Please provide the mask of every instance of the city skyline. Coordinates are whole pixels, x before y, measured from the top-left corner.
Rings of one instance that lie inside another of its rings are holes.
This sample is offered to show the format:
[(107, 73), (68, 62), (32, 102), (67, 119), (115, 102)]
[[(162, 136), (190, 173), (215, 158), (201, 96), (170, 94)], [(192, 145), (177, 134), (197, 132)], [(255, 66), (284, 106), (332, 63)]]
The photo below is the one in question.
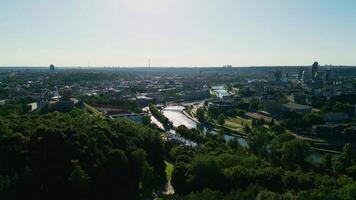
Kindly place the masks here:
[(353, 12), (356, 3), (350, 0), (340, 1), (283, 1), (279, 0), (267, 1), (260, 0), (251, 2), (225, 0), (221, 1), (205, 0), (187, 1), (160, 0), (150, 1), (126, 0), (86, 1), (82, 0), (72, 1), (34, 1), (25, 0), (20, 3), (13, 1), (0, 1), (0, 66), (48, 66), (52, 63), (57, 66), (110, 66), (143, 67), (148, 66), (149, 57), (152, 67), (203, 67), (228, 65), (239, 66), (308, 66), (316, 60), (322, 65), (326, 64), (356, 66), (356, 58), (354, 54), (356, 48), (355, 29), (356, 16)]

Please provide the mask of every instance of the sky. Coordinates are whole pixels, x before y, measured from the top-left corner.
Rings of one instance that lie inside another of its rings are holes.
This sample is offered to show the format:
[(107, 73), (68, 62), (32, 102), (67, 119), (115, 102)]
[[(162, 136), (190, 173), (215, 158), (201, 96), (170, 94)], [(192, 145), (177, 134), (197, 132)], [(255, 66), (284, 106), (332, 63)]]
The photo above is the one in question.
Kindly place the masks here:
[(0, 0), (0, 66), (48, 66), (52, 63), (57, 66), (147, 66), (149, 57), (153, 66), (188, 66), (197, 67), (220, 66), (227, 64), (235, 66), (310, 65), (316, 60), (321, 64), (348, 65), (356, 65), (356, 0), (350, 0), (49, 0)]

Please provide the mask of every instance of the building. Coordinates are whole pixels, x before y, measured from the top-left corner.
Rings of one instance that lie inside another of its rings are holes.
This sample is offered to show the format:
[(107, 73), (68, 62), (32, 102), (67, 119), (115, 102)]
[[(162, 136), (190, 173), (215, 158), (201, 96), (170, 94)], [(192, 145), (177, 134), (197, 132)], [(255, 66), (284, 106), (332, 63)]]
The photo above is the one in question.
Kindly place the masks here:
[(307, 102), (307, 95), (306, 95), (302, 93), (292, 93), (290, 96), (290, 98), (291, 102), (299, 104), (306, 104)]
[(351, 140), (355, 140), (356, 138), (356, 126), (353, 126), (349, 127), (344, 130), (345, 138)]
[(282, 75), (283, 75), (281, 70), (277, 70), (279, 71), (274, 72), (274, 77), (276, 79), (274, 80), (278, 82), (282, 80)]
[(312, 130), (313, 128), (313, 134), (319, 137), (324, 137), (341, 136), (342, 130), (342, 126), (338, 124), (325, 124), (323, 125), (313, 125)]
[(288, 104), (283, 104), (283, 109), (286, 111), (291, 111), (301, 113), (310, 113), (312, 111), (312, 107), (310, 106), (300, 104), (292, 103), (286, 103)]
[(222, 100), (220, 101), (212, 101), (208, 103), (208, 107), (210, 108), (210, 107), (218, 109), (224, 111), (232, 110), (237, 108), (237, 106), (235, 106), (232, 102), (226, 101), (222, 101)]
[(332, 122), (341, 121), (348, 120), (349, 118), (347, 114), (345, 113), (339, 112), (341, 113), (328, 112), (330, 113), (325, 113), (324, 116), (324, 120), (327, 122)]
[(197, 90), (185, 91), (181, 92), (181, 98), (186, 101), (190, 101), (201, 100), (206, 99), (210, 97), (210, 93), (209, 89), (199, 89), (201, 90)]
[(55, 67), (52, 63), (49, 68), (51, 72), (52, 71), (55, 71)]
[(63, 91), (63, 98), (66, 99), (70, 99), (72, 96), (72, 89), (68, 86), (66, 86)]
[(48, 111), (53, 111), (66, 112), (70, 111), (74, 109), (75, 103), (73, 100), (69, 100), (70, 99), (66, 100), (54, 101), (49, 101), (48, 104)]
[(120, 115), (130, 115), (131, 113), (125, 109), (115, 106), (110, 105), (94, 104), (93, 106), (102, 113), (107, 116)]
[(319, 68), (319, 63), (318, 62), (314, 62), (314, 64), (312, 66), (312, 80), (316, 80), (318, 76)]
[(301, 80), (303, 79), (303, 73), (305, 72), (303, 67), (301, 67), (300, 69), (299, 67), (298, 74), (298, 79)]
[(283, 104), (268, 100), (263, 100), (262, 99), (261, 104), (265, 109), (268, 113), (272, 114), (272, 116), (276, 116), (276, 117), (280, 118), (286, 115), (286, 113), (291, 112), (304, 113), (302, 114), (309, 113), (312, 111), (312, 108), (313, 107), (300, 104), (292, 103)]
[(325, 78), (324, 77), (325, 82), (327, 82), (328, 83), (332, 81), (332, 72), (330, 68), (329, 68), (325, 70), (325, 76), (324, 74)]
[(124, 114), (110, 115), (109, 118), (116, 119), (127, 119), (133, 121), (137, 123), (142, 123), (142, 120), (145, 115), (144, 113), (135, 113), (131, 114)]
[(154, 103), (155, 99), (151, 97), (146, 96), (146, 94), (141, 94), (136, 96), (136, 100), (139, 105), (143, 107), (147, 106), (151, 103)]

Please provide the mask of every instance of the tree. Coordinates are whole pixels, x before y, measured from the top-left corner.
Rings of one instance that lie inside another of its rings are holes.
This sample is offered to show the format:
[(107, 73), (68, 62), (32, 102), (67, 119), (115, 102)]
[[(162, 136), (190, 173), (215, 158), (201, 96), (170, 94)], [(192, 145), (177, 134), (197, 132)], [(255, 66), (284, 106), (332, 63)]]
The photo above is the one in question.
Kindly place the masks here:
[(304, 166), (306, 158), (309, 156), (310, 152), (310, 145), (306, 142), (302, 140), (298, 139), (294, 139), (292, 140), (284, 143), (282, 149), (281, 148), (282, 154), (282, 161), (285, 166), (296, 166), (294, 165)]
[(244, 132), (249, 133), (251, 132), (251, 128), (246, 124), (244, 126)]
[(208, 110), (207, 112), (209, 117), (216, 119), (219, 115), (220, 113), (221, 115), (221, 111), (217, 108), (210, 106), (209, 105)]
[(304, 120), (305, 125), (310, 126), (318, 124), (322, 124), (324, 123), (324, 119), (322, 115), (317, 113), (310, 113), (306, 114), (303, 118), (303, 122)]
[(270, 151), (269, 156), (272, 162), (272, 163), (277, 165), (281, 164), (282, 150), (284, 143), (285, 143), (294, 139), (295, 139), (295, 136), (289, 133), (282, 133), (278, 135), (272, 140), (272, 141), (270, 145), (269, 150)]
[(223, 187), (222, 183), (223, 177), (222, 170), (219, 165), (219, 164), (214, 157), (203, 155), (196, 156), (192, 161), (189, 170), (189, 175), (188, 184), (195, 190), (200, 190), (206, 188), (213, 188), (217, 189)]
[(113, 149), (108, 153), (108, 157), (105, 163), (104, 164), (104, 171), (105, 173), (103, 178), (107, 181), (105, 181), (106, 184), (101, 186), (105, 187), (106, 192), (105, 194), (114, 199), (118, 199), (121, 197), (127, 198), (131, 195), (128, 190), (130, 183), (129, 185), (128, 179), (129, 171), (128, 160), (125, 154), (122, 150), (117, 149)]
[(279, 134), (284, 132), (285, 130), (281, 125), (277, 124), (272, 125), (272, 122), (270, 128), (270, 129), (275, 132)]
[(159, 132), (148, 127), (126, 120), (111, 120), (93, 117), (85, 111), (77, 109), (67, 113), (60, 113), (56, 112), (43, 115), (16, 116), (0, 118), (0, 199), (38, 199), (136, 199), (141, 195), (147, 194), (151, 195), (153, 187), (158, 188), (158, 177), (163, 177), (164, 171), (164, 148)]
[(88, 198), (90, 193), (88, 189), (89, 189), (89, 185), (91, 181), (91, 179), (89, 175), (82, 169), (80, 165), (76, 165), (73, 170), (68, 179), (71, 190), (71, 195), (72, 193), (74, 199), (83, 198), (83, 197)]
[(219, 125), (224, 125), (225, 123), (226, 118), (224, 114), (220, 114), (217, 119)]
[(86, 186), (90, 183), (91, 179), (89, 175), (78, 165), (76, 165), (73, 170), (68, 179), (71, 184), (82, 187), (82, 186)]
[(234, 150), (238, 150), (242, 149), (242, 148), (238, 140), (236, 139), (232, 139), (228, 141), (227, 144), (230, 148)]
[(203, 191), (199, 192), (193, 192), (188, 195), (184, 197), (184, 199), (189, 200), (220, 200), (224, 197), (222, 192), (218, 191), (214, 191), (210, 189), (204, 189)]
[(256, 98), (252, 98), (250, 101), (249, 109), (252, 110), (258, 110), (259, 106), (259, 100)]
[(322, 161), (322, 164), (325, 169), (331, 169), (332, 167), (332, 158), (331, 154), (327, 153), (324, 157)]
[(334, 112), (344, 112), (348, 113), (348, 112), (350, 109), (351, 105), (349, 104), (344, 103), (340, 102), (336, 102), (334, 106), (332, 108)]
[(253, 171), (245, 167), (239, 166), (234, 166), (236, 167), (229, 168), (224, 171), (224, 175), (228, 186), (233, 187), (245, 188), (254, 181), (254, 178)]
[(185, 194), (189, 193), (189, 189), (186, 182), (186, 174), (188, 170), (189, 166), (187, 163), (183, 162), (177, 162), (175, 165), (172, 175), (172, 184), (177, 194)]
[(349, 166), (355, 163), (355, 151), (353, 146), (351, 145), (353, 144), (348, 143), (344, 145), (342, 154), (340, 158), (342, 163), (343, 163), (345, 167)]
[(146, 126), (150, 124), (151, 122), (151, 120), (149, 116), (147, 115), (146, 115), (142, 117), (142, 124), (146, 125)]
[(257, 195), (256, 200), (281, 200), (283, 199), (282, 196), (276, 193), (268, 191), (263, 191), (261, 192)]
[(205, 120), (205, 116), (204, 118), (205, 113), (203, 108), (201, 107), (199, 108), (198, 108), (196, 112), (197, 118), (199, 122), (204, 122)]
[(255, 130), (249, 134), (247, 139), (250, 151), (256, 155), (265, 156), (267, 155), (267, 146), (269, 142), (269, 140), (267, 136), (264, 132), (256, 130)]

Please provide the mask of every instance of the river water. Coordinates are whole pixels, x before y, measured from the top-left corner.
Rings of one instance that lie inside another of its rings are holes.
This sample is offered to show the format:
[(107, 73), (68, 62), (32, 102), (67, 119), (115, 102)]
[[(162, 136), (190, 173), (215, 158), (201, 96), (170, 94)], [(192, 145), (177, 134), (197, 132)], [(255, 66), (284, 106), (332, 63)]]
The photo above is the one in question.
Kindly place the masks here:
[[(177, 126), (183, 125), (190, 129), (195, 128), (197, 128), (197, 123), (183, 114), (183, 110), (186, 108), (182, 106), (166, 106), (162, 111), (163, 115), (164, 115), (172, 122), (174, 127), (179, 127)], [(228, 135), (226, 134), (224, 137), (226, 142), (232, 139), (237, 139), (239, 142), (241, 146), (246, 147), (248, 146), (246, 139), (242, 137), (238, 136), (234, 136)], [(204, 132), (206, 132), (206, 128), (204, 128)], [(214, 133), (214, 131), (211, 132)]]
[[(195, 128), (197, 128), (197, 123), (191, 119), (186, 116), (182, 111), (186, 108), (182, 106), (166, 106), (162, 111), (163, 114), (172, 122), (174, 127), (179, 127), (177, 126), (183, 125), (190, 129)], [(237, 139), (239, 143), (241, 146), (246, 148), (248, 147), (248, 143), (246, 139), (240, 136), (236, 135), (232, 136), (232, 135), (225, 134), (224, 137), (226, 142), (233, 139)], [(324, 156), (324, 153), (320, 152), (314, 152), (310, 155), (309, 159), (312, 161), (317, 162), (321, 162)], [(212, 131), (210, 132), (214, 134), (216, 134), (216, 132)], [(204, 132), (206, 132), (206, 128), (204, 128)]]
[(229, 96), (230, 95), (228, 91), (223, 87), (225, 86), (215, 86), (210, 89), (217, 94), (218, 98), (222, 99), (223, 98), (226, 96)]
[(169, 107), (165, 107), (162, 111), (163, 115), (164, 115), (172, 122), (174, 127), (178, 127), (182, 125), (186, 126), (189, 129), (196, 128), (197, 126), (196, 122), (195, 122), (183, 114), (183, 110), (186, 109), (182, 106), (167, 106)]

